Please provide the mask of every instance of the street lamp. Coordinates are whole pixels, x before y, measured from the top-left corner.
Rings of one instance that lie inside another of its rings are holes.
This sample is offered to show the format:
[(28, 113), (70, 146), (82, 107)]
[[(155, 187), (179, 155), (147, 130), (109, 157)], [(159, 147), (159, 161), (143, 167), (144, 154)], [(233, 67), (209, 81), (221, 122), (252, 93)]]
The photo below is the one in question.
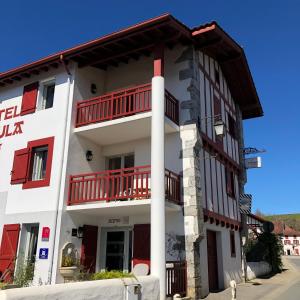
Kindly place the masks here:
[(222, 120), (218, 120), (214, 122), (214, 127), (216, 136), (224, 136), (225, 132), (225, 125), (223, 121)]
[(216, 136), (221, 137), (223, 137), (225, 134), (225, 129), (226, 127), (224, 122), (222, 121), (221, 116), (222, 115), (215, 115), (213, 116), (209, 116), (202, 118), (203, 119), (198, 118), (198, 122), (199, 128), (201, 128), (200, 123), (203, 121), (207, 121), (209, 119), (214, 119), (213, 125), (215, 132)]

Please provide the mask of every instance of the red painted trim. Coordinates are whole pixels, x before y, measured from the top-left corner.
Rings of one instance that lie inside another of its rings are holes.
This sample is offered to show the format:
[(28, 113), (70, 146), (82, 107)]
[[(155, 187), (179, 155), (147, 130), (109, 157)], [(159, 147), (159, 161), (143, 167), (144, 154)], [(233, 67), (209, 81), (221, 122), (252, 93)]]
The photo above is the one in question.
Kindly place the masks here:
[(154, 77), (157, 76), (164, 76), (164, 46), (162, 45), (157, 45), (157, 46), (154, 50), (154, 58), (153, 63), (154, 73)]
[(203, 213), (205, 217), (206, 216), (207, 219), (215, 221), (218, 220), (218, 222), (222, 224), (223, 221), (226, 225), (226, 227), (234, 226), (232, 227), (237, 229), (241, 227), (241, 223), (238, 221), (225, 216), (219, 214), (208, 210), (207, 209), (203, 209)]
[[(52, 165), (53, 153), (54, 141), (54, 137), (48, 137), (50, 138), (45, 138), (33, 141), (28, 142), (27, 148), (29, 149), (29, 153), (30, 153), (27, 176), (27, 180), (23, 185), (22, 189), (36, 188), (48, 186), (50, 185), (51, 173)], [(30, 180), (29, 176), (31, 175), (32, 161), (33, 157), (31, 156), (33, 148), (39, 147), (43, 146), (48, 146), (48, 153), (46, 167), (46, 172), (45, 179), (41, 180), (35, 181)]]
[(203, 146), (205, 150), (213, 154), (213, 155), (218, 154), (218, 158), (225, 163), (230, 166), (238, 172), (240, 172), (241, 168), (239, 164), (232, 159), (225, 151), (220, 149), (204, 132), (201, 132), (201, 136), (203, 140)]
[[(151, 84), (145, 84), (125, 89), (122, 89), (90, 99), (77, 102), (77, 113), (75, 126), (79, 127), (121, 118), (144, 112), (151, 111)], [(179, 101), (170, 93), (166, 89), (165, 94), (165, 115), (176, 124), (179, 124)]]

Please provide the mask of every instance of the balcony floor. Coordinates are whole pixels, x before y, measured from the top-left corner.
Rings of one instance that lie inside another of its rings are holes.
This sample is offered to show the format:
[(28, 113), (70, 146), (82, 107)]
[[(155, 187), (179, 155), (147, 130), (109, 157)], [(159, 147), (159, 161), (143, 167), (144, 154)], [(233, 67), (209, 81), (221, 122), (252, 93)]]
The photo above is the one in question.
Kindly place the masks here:
[[(109, 121), (102, 122), (75, 128), (74, 133), (86, 138), (100, 145), (108, 145), (130, 141), (150, 137), (151, 135), (151, 122), (152, 112), (142, 113)], [(165, 117), (165, 134), (179, 132), (179, 126), (172, 122), (169, 118)]]
[[(107, 202), (103, 201), (100, 202), (88, 203), (77, 205), (67, 206), (66, 210), (70, 213), (75, 214), (81, 214), (93, 216), (110, 216), (114, 215), (121, 216), (130, 216), (146, 214), (150, 214), (151, 206), (151, 199), (146, 199), (144, 200), (140, 200)], [(165, 208), (166, 206), (166, 212), (170, 212), (181, 211), (181, 206), (170, 202), (166, 200)]]

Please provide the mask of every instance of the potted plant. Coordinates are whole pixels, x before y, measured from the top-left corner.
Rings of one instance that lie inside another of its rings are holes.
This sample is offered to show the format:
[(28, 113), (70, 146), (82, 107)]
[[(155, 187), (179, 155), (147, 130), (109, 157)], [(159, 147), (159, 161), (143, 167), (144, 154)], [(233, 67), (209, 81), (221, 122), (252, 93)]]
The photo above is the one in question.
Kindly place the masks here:
[(67, 282), (74, 281), (79, 271), (79, 265), (76, 253), (76, 251), (73, 247), (69, 247), (69, 248), (63, 250), (62, 255), (61, 262), (61, 266), (59, 269), (60, 273), (63, 277), (64, 278), (64, 282)]

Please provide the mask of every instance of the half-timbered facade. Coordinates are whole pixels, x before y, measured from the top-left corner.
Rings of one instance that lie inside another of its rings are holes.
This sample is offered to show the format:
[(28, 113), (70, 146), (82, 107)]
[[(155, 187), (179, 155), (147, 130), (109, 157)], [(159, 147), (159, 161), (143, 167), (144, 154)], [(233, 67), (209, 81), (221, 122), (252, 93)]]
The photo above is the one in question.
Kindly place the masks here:
[[(239, 196), (246, 180), (242, 153), (243, 145), (242, 120), (262, 116), (262, 110), (243, 50), (215, 22), (191, 29), (187, 27), (170, 15), (166, 14), (10, 71), (0, 74), (0, 175), (0, 237), (2, 241), (0, 252), (0, 270), (3, 280), (11, 280), (18, 266), (29, 260), (35, 263), (34, 282), (55, 283), (64, 281), (60, 269), (62, 262), (62, 250), (68, 245), (74, 250), (84, 269), (89, 272), (116, 269), (131, 273), (137, 265), (143, 265), (145, 272), (160, 278), (161, 299), (179, 293), (195, 298), (204, 297), (211, 291), (227, 287), (231, 279), (240, 280), (241, 272)], [(223, 134), (215, 133), (218, 124), (225, 128)]]

